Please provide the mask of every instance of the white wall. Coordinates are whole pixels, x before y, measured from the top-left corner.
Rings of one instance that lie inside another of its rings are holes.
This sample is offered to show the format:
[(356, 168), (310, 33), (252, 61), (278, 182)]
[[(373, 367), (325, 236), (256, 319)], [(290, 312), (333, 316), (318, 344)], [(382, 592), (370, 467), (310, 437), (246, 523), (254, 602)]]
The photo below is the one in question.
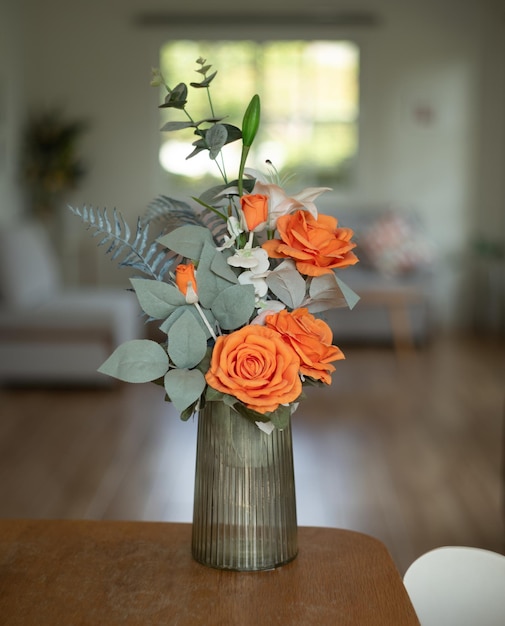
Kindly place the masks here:
[[(503, 233), (504, 192), (501, 175), (504, 153), (505, 94), (503, 68), (505, 29), (501, 13), (485, 1), (427, 0), (423, 3), (403, 0), (383, 0), (369, 3), (380, 19), (378, 27), (336, 31), (335, 35), (351, 36), (359, 42), (362, 52), (361, 94), (362, 100), (360, 159), (356, 183), (351, 192), (338, 194), (332, 200), (339, 213), (353, 207), (391, 204), (417, 209), (425, 220), (440, 255), (436, 280), (437, 317), (444, 326), (463, 322), (472, 306), (464, 260), (473, 229), (486, 222)], [(69, 115), (88, 118), (92, 125), (83, 146), (91, 170), (83, 185), (70, 199), (74, 204), (117, 207), (132, 221), (158, 193), (171, 193), (164, 185), (157, 162), (158, 133), (157, 90), (149, 87), (150, 69), (158, 64), (157, 51), (168, 32), (135, 27), (132, 19), (139, 7), (169, 11), (167, 3), (159, 0), (87, 0), (22, 0), (23, 12), (19, 25), (23, 32), (25, 96), (30, 107), (61, 104)], [(90, 241), (87, 246), (100, 283), (127, 282), (124, 274)], [(69, 214), (67, 248), (71, 254), (83, 236), (81, 225)], [(210, 11), (204, 0), (190, 0), (183, 7), (187, 11)], [(307, 12), (306, 4), (298, 0), (282, 11)], [(270, 4), (262, 0), (254, 5), (255, 12), (269, 12)], [(228, 1), (214, 2), (211, 11), (230, 10)], [(312, 3), (311, 10), (327, 7), (323, 0)], [(3, 197), (15, 193), (3, 186), (0, 191)], [(1, 199), (0, 214), (4, 214), (8, 203)], [(422, 117), (423, 110), (432, 115), (428, 120)], [(194, 27), (195, 36), (203, 31)]]
[(22, 63), (23, 53), (20, 36), (21, 32), (19, 14), (19, 6), (15, 0), (0, 0), (0, 222), (16, 219), (22, 211), (23, 206), (18, 181), (18, 164), (21, 126), (23, 117), (23, 67)]

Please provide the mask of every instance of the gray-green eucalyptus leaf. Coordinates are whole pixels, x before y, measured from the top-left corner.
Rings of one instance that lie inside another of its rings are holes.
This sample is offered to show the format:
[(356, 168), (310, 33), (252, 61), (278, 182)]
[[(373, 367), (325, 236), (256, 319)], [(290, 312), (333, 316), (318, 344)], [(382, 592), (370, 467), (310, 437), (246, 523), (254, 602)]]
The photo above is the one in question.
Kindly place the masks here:
[(276, 410), (268, 414), (273, 425), (280, 430), (282, 430), (288, 427), (291, 415), (291, 407), (289, 406), (280, 405)]
[(333, 273), (331, 273), (312, 278), (309, 289), (309, 294), (303, 305), (312, 313), (317, 313), (334, 308), (349, 307), (351, 310), (359, 300), (359, 296)]
[(204, 358), (207, 348), (207, 338), (194, 316), (189, 311), (185, 311), (174, 323), (171, 327), (168, 333), (168, 354), (173, 363), (179, 368), (194, 368)]
[(164, 379), (164, 387), (170, 399), (178, 411), (182, 413), (186, 409), (196, 402), (204, 391), (206, 384), (204, 376), (201, 371), (194, 369), (181, 368), (179, 369), (172, 369), (167, 372)]
[(295, 264), (289, 260), (285, 260), (277, 268), (270, 272), (266, 279), (267, 284), (271, 291), (275, 294), (278, 299), (292, 309), (297, 308), (302, 304), (305, 296), (306, 284), (303, 278), (296, 269)]
[(200, 259), (197, 272), (198, 289), (198, 293), (201, 304), (206, 308), (211, 308), (216, 298), (227, 288), (231, 285), (237, 283), (237, 279), (230, 267), (226, 262), (226, 258), (222, 253), (217, 251), (213, 243), (205, 242)]
[(166, 132), (171, 131), (175, 131), (191, 127), (195, 127), (197, 125), (193, 122), (187, 121), (170, 121), (162, 126), (161, 131)]
[(212, 235), (208, 229), (202, 226), (190, 224), (179, 227), (156, 240), (158, 243), (186, 258), (196, 260), (200, 258), (205, 242), (213, 243)]
[[(212, 336), (201, 316), (200, 313), (193, 304), (186, 304), (179, 307), (172, 312), (169, 316), (160, 326), (160, 330), (168, 335), (170, 330), (173, 325), (185, 312), (189, 312), (195, 319), (204, 333), (207, 340)], [(205, 308), (200, 309), (207, 320), (210, 326), (214, 329), (216, 322), (215, 318), (210, 310)]]
[(163, 348), (157, 343), (151, 340), (136, 339), (121, 344), (98, 369), (99, 372), (116, 378), (123, 381), (133, 383), (142, 383), (152, 381), (164, 376), (168, 369), (169, 363), (167, 354)]
[(154, 319), (165, 319), (178, 307), (186, 304), (185, 298), (178, 288), (161, 281), (155, 280), (131, 278), (130, 281), (134, 289), (141, 307), (145, 313)]
[(215, 159), (219, 154), (222, 148), (226, 143), (228, 134), (225, 126), (221, 124), (216, 124), (207, 131), (205, 138), (209, 149), (209, 155), (211, 159)]
[(223, 291), (214, 301), (211, 309), (215, 317), (222, 329), (227, 330), (234, 330), (248, 323), (255, 309), (255, 298), (254, 287), (251, 285), (232, 285)]

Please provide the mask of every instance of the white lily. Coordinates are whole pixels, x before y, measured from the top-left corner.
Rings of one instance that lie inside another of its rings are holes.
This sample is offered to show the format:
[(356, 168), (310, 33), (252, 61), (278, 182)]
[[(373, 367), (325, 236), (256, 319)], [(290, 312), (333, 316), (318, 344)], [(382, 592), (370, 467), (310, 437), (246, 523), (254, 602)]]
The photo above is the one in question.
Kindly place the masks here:
[(249, 284), (253, 285), (257, 302), (262, 298), (266, 296), (268, 292), (268, 286), (265, 279), (268, 273), (257, 274), (253, 271), (249, 270), (244, 272), (243, 272), (238, 276), (238, 280), (240, 284), (245, 285)]
[(255, 170), (248, 170), (247, 174), (254, 177), (256, 180), (252, 193), (257, 194), (263, 194), (269, 196), (269, 206), (267, 228), (274, 231), (278, 218), (282, 216), (298, 210), (307, 210), (316, 220), (318, 213), (317, 208), (314, 201), (318, 196), (327, 191), (331, 191), (331, 188), (325, 187), (309, 187), (292, 196), (288, 196), (282, 187), (276, 184), (268, 183), (265, 177)]
[(243, 249), (236, 250), (235, 254), (227, 259), (228, 264), (234, 267), (239, 267), (253, 271), (257, 275), (266, 272), (269, 268), (269, 264), (268, 255), (266, 251), (259, 247), (252, 247), (252, 239), (251, 236), (248, 242)]
[(227, 220), (227, 228), (230, 236), (224, 234), (224, 241), (222, 246), (215, 248), (219, 251), (225, 250), (230, 248), (234, 246), (237, 238), (244, 231), (240, 224), (239, 220), (235, 216), (230, 216)]

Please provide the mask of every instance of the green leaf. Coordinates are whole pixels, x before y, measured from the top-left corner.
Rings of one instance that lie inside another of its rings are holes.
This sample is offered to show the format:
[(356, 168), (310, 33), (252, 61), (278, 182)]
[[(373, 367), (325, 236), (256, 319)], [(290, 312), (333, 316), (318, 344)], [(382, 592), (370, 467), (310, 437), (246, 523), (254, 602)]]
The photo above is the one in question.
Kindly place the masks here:
[[(205, 395), (205, 399), (210, 402), (211, 401), (222, 401), (224, 398), (224, 394), (210, 386), (207, 386), (206, 392)], [(236, 401), (235, 397), (233, 401)]]
[[(198, 121), (194, 123), (194, 126), (198, 128), (201, 124), (206, 123), (215, 124), (222, 121), (226, 117), (218, 117), (212, 116), (214, 117), (209, 117), (201, 119)], [(203, 131), (198, 131), (201, 132)]]
[(242, 131), (237, 127), (233, 125), (227, 124), (223, 124), (227, 132), (227, 137), (226, 144), (232, 143), (233, 142), (242, 138)]
[(359, 300), (359, 296), (333, 273), (331, 273), (312, 278), (309, 289), (309, 295), (302, 304), (312, 313), (318, 313), (332, 308), (349, 307), (351, 310)]
[(161, 281), (155, 280), (131, 278), (130, 281), (135, 291), (141, 307), (146, 314), (155, 319), (166, 319), (177, 307), (186, 305), (186, 301), (184, 296), (177, 287), (173, 286)]
[[(196, 147), (191, 154), (186, 157), (188, 159), (194, 156), (200, 152), (208, 148), (208, 143), (206, 139), (206, 135), (209, 129), (205, 130), (196, 129), (195, 134), (202, 137), (191, 144)], [(226, 128), (227, 134), (227, 138), (225, 143), (228, 144), (234, 142), (242, 137), (242, 133), (239, 128), (232, 125), (226, 124), (221, 125)]]
[(212, 66), (210, 65), (204, 65), (199, 69), (195, 71), (198, 73), (200, 73), (204, 75), (207, 73)]
[[(207, 149), (207, 145), (204, 139), (200, 139), (196, 141), (191, 144), (196, 147), (194, 149), (186, 158), (186, 160), (190, 159), (198, 154), (202, 151)], [(197, 131), (194, 132), (197, 133)]]
[(135, 383), (140, 383), (149, 382), (164, 376), (168, 369), (169, 363), (167, 354), (163, 348), (157, 343), (151, 340), (146, 340), (138, 339), (129, 341), (120, 345), (102, 365), (98, 369), (98, 371), (126, 382)]
[(195, 123), (188, 121), (170, 121), (162, 126), (161, 131), (175, 131), (191, 127), (195, 127), (196, 125)]
[[(237, 188), (238, 184), (238, 178), (228, 183), (215, 186), (212, 187), (203, 192), (199, 197), (200, 200), (206, 204), (214, 204), (217, 202), (222, 202), (226, 197), (235, 196), (238, 194)], [(249, 193), (251, 193), (255, 184), (255, 179), (243, 179), (243, 189)], [(224, 193), (228, 188), (230, 192), (229, 194)]]
[(254, 287), (251, 285), (233, 285), (224, 290), (213, 302), (211, 309), (222, 329), (227, 330), (234, 330), (243, 325), (248, 323), (254, 311), (255, 305), (255, 298)]
[(222, 148), (226, 143), (228, 134), (225, 126), (221, 124), (214, 124), (206, 133), (206, 140), (209, 151), (209, 157), (214, 160), (219, 154)]
[(349, 309), (353, 309), (354, 307), (360, 299), (360, 297), (345, 283), (337, 276), (335, 276), (337, 282), (346, 302)]
[(207, 338), (194, 316), (186, 310), (174, 323), (171, 327), (168, 333), (168, 355), (175, 365), (179, 368), (192, 368), (199, 364), (206, 354), (207, 348)]
[(232, 405), (231, 405), (233, 409), (243, 417), (254, 423), (258, 421), (265, 422), (271, 421), (270, 420), (269, 414), (262, 414), (251, 409), (246, 406), (241, 402), (237, 402), (236, 398), (231, 397), (234, 401)]
[(190, 417), (194, 414), (198, 405), (198, 401), (196, 401), (189, 406), (180, 413), (180, 419), (183, 421), (188, 421)]
[[(187, 304), (176, 308), (160, 326), (160, 330), (168, 335), (170, 330), (173, 325), (185, 312), (189, 312), (193, 316), (208, 339), (212, 336), (195, 306), (191, 304)], [(214, 316), (210, 310), (205, 308), (201, 308), (212, 329), (215, 327), (216, 321)]]
[(181, 413), (196, 402), (205, 389), (206, 383), (204, 376), (199, 370), (192, 370), (184, 368), (172, 369), (167, 372), (164, 379), (164, 383), (165, 389), (176, 409)]
[(288, 427), (291, 415), (291, 406), (278, 405), (280, 406), (274, 411), (268, 414), (270, 420), (274, 425), (274, 426), (280, 430), (284, 430), (287, 426)]
[[(211, 260), (210, 268), (213, 273), (218, 276), (233, 284), (238, 284), (238, 279), (235, 273), (231, 267), (227, 262), (226, 250), (222, 252), (216, 251)], [(228, 251), (228, 256), (230, 253)]]
[(266, 279), (267, 284), (270, 289), (277, 297), (282, 302), (292, 309), (297, 308), (301, 305), (305, 296), (306, 284), (303, 278), (296, 269), (295, 264), (290, 260), (285, 260), (277, 268), (270, 272)]
[(212, 235), (208, 229), (202, 226), (188, 224), (178, 228), (156, 240), (158, 243), (184, 257), (189, 259), (196, 260), (200, 258), (205, 241), (213, 244)]
[[(198, 286), (198, 295), (201, 303), (206, 309), (211, 309), (216, 298), (226, 289), (232, 284), (237, 283), (237, 278), (226, 262), (225, 258), (222, 253), (217, 251), (213, 243), (205, 242), (198, 266), (197, 274)], [(227, 268), (224, 268), (223, 261), (227, 264)]]
[(186, 85), (183, 83), (179, 83), (166, 97), (164, 103), (158, 108), (171, 108), (184, 109), (187, 102), (187, 94), (188, 90)]
[(198, 365), (197, 364), (196, 369), (200, 370), (204, 375), (209, 370), (211, 361), (212, 353), (212, 348), (208, 347), (205, 355)]
[(265, 423), (271, 421), (274, 426), (280, 430), (285, 429), (289, 424), (291, 413), (291, 406), (280, 405), (275, 411), (263, 414), (250, 409), (240, 402), (236, 402), (233, 406), (234, 410), (244, 417), (248, 419), (252, 422), (263, 422)]
[(233, 408), (236, 403), (237, 403), (237, 399), (233, 396), (228, 394), (223, 394), (222, 397), (222, 401), (228, 406), (232, 408)]
[(208, 86), (217, 74), (217, 71), (216, 71), (210, 75), (201, 82), (200, 83), (192, 82), (190, 84), (192, 87), (197, 88), (203, 88), (208, 87)]

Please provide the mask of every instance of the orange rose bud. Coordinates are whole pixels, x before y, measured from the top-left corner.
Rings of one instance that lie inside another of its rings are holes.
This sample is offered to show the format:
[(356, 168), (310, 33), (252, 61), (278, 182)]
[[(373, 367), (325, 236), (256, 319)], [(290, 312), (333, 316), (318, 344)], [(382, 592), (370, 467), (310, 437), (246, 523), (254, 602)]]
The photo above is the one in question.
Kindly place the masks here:
[(294, 261), (297, 269), (301, 274), (311, 276), (319, 276), (332, 272), (333, 268), (343, 268), (357, 263), (358, 259), (352, 251), (357, 246), (351, 239), (354, 233), (351, 229), (337, 227), (338, 222), (334, 217), (319, 214), (316, 220), (308, 211), (299, 210), (293, 213), (282, 216), (277, 221), (277, 230), (281, 239), (273, 239), (266, 242), (262, 246), (267, 252), (270, 258), (288, 258)]
[(331, 383), (331, 373), (336, 369), (330, 362), (346, 358), (341, 350), (332, 344), (332, 332), (330, 328), (323, 320), (316, 318), (305, 308), (298, 308), (289, 313), (286, 309), (266, 317), (266, 326), (277, 331), (294, 350), (300, 359), (300, 373), (327, 384)]
[(240, 199), (242, 211), (249, 231), (253, 231), (260, 226), (266, 223), (268, 216), (268, 196), (261, 194), (251, 194), (242, 196)]
[(176, 284), (179, 290), (185, 295), (187, 295), (188, 289), (188, 285), (191, 284), (195, 294), (197, 291), (197, 287), (195, 273), (195, 267), (193, 263), (189, 263), (187, 264), (179, 264), (176, 268), (176, 273), (175, 278)]
[(223, 393), (234, 396), (249, 408), (263, 414), (274, 411), (282, 404), (288, 404), (295, 401), (300, 396), (302, 389), (299, 373), (300, 361), (293, 349), (282, 339), (281, 335), (272, 329), (257, 325), (248, 325), (232, 333), (218, 337), (212, 353), (211, 364), (205, 376), (209, 386)]

